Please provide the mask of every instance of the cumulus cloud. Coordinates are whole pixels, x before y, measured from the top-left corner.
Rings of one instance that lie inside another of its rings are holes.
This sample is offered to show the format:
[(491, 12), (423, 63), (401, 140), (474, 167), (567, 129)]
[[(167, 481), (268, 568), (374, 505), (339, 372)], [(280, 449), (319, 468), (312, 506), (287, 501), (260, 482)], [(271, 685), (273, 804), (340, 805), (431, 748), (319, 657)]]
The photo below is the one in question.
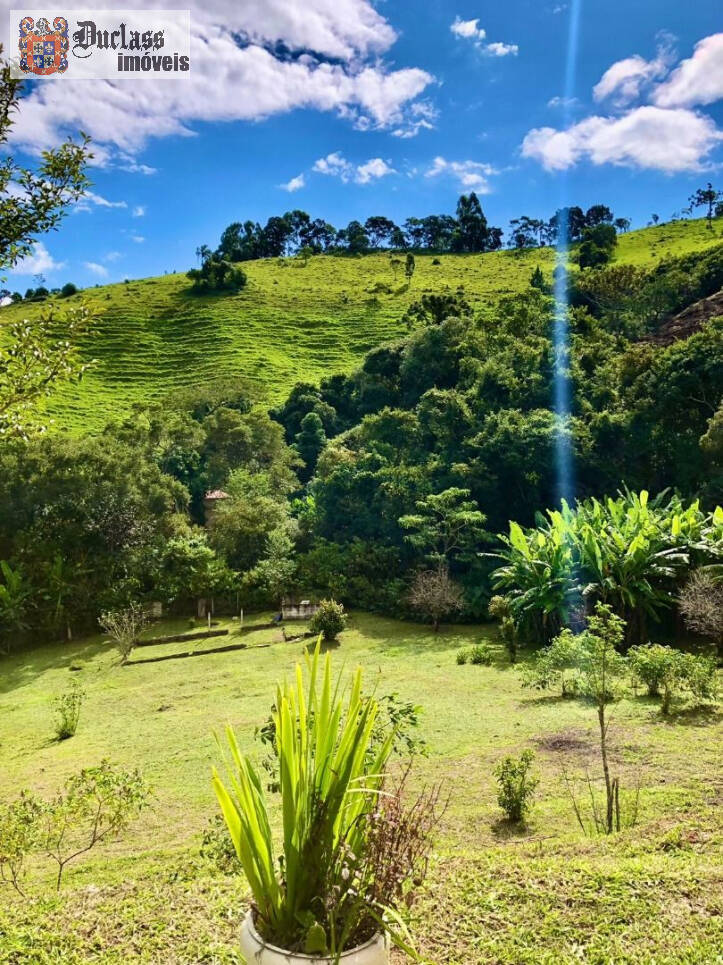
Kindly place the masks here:
[(450, 30), (459, 40), (471, 41), (477, 49), (487, 56), (496, 57), (503, 57), (509, 55), (517, 55), (519, 49), (518, 45), (499, 42), (486, 43), (487, 31), (479, 25), (479, 17), (464, 21), (457, 15), (450, 26)]
[(87, 270), (99, 277), (108, 277), (108, 269), (104, 265), (94, 262), (84, 262), (83, 265)]
[(656, 57), (649, 61), (637, 54), (619, 61), (610, 66), (593, 89), (593, 97), (598, 103), (609, 99), (616, 107), (623, 107), (638, 99), (651, 83), (665, 76), (675, 58), (670, 42), (672, 38), (666, 37), (658, 49)]
[(302, 173), (297, 176), (292, 178), (287, 182), (279, 186), (281, 189), (291, 193), (298, 191), (305, 186), (305, 175)]
[(462, 188), (480, 193), (489, 193), (491, 189), (488, 178), (498, 171), (491, 165), (470, 160), (462, 161), (450, 161), (439, 155), (434, 160), (430, 168), (425, 172), (425, 176), (429, 178), (441, 175), (449, 175), (454, 177)]
[[(699, 41), (691, 58), (684, 60), (673, 70), (672, 36), (661, 34), (657, 57), (649, 61), (638, 55), (616, 62), (604, 74), (592, 92), (596, 102), (609, 101), (620, 113), (616, 116), (592, 115), (562, 130), (551, 127), (536, 128), (528, 132), (522, 143), (522, 156), (538, 160), (548, 171), (564, 170), (585, 159), (597, 165), (610, 164), (656, 170), (671, 174), (686, 171), (698, 171), (710, 165), (712, 152), (723, 140), (723, 133), (711, 117), (693, 108), (698, 105), (711, 103), (723, 97), (723, 72), (720, 68), (723, 55), (723, 34), (716, 34)], [(562, 99), (554, 98), (548, 106), (563, 104)]]
[[(234, 0), (193, 0), (191, 7), (191, 71), (188, 78), (157, 80), (94, 81), (92, 98), (87, 98), (87, 85), (64, 78), (62, 83), (39, 83), (23, 101), (21, 121), (12, 132), (17, 145), (36, 152), (58, 143), (67, 132), (82, 129), (91, 135), (97, 162), (152, 173), (152, 168), (137, 164), (136, 155), (151, 138), (194, 135), (195, 123), (256, 120), (302, 108), (339, 113), (360, 128), (403, 128), (411, 105), (433, 80), (429, 73), (417, 67), (388, 68), (381, 58), (397, 39), (394, 29), (369, 0), (252, 0), (239, 4)], [(165, 7), (165, 0), (152, 0), (146, 7)], [(102, 0), (101, 7), (113, 7), (115, 0)]]
[(135, 234), (131, 234), (131, 239), (134, 243), (141, 244), (145, 242), (145, 237), (141, 235)]
[(338, 152), (333, 152), (323, 158), (318, 159), (312, 167), (315, 172), (330, 176), (337, 177), (344, 183), (354, 182), (358, 184), (366, 184), (397, 172), (389, 163), (380, 158), (373, 158), (361, 164), (354, 164), (346, 159)]
[(478, 26), (479, 22), (479, 18), (463, 21), (458, 15), (450, 26), (451, 33), (460, 38), (483, 40), (486, 36), (486, 31)]
[(597, 165), (608, 163), (662, 171), (669, 174), (700, 169), (704, 160), (723, 138), (711, 118), (686, 109), (666, 110), (650, 104), (637, 108), (620, 117), (592, 116), (562, 131), (549, 127), (534, 129), (527, 134), (522, 145), (522, 155), (540, 161), (547, 170), (565, 170), (585, 158)]
[(42, 242), (36, 242), (31, 253), (19, 260), (13, 269), (11, 274), (22, 275), (28, 275), (41, 274), (58, 270), (65, 267), (65, 262), (57, 262), (52, 256)]
[(508, 44), (500, 42), (493, 42), (484, 46), (484, 53), (490, 56), (501, 57), (512, 55), (516, 56), (519, 51), (519, 46), (515, 44)]
[(661, 107), (688, 107), (711, 104), (723, 98), (723, 32), (703, 38), (696, 46), (692, 57), (682, 61), (666, 80), (656, 88), (653, 98), (654, 102)]
[(132, 216), (135, 218), (144, 217), (146, 213), (146, 207), (142, 205), (137, 205), (133, 207)]

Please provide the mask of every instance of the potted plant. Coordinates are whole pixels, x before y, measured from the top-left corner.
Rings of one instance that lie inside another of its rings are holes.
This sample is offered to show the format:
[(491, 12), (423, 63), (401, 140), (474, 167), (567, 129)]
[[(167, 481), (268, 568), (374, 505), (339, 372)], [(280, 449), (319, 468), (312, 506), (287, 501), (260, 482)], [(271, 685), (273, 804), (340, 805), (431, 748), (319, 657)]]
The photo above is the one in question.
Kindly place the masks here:
[(331, 653), (321, 662), (319, 641), (312, 657), (307, 657), (308, 685), (298, 664), (294, 681), (278, 687), (272, 718), (282, 818), (282, 841), (279, 855), (275, 848), (264, 786), (250, 758), (241, 752), (231, 727), (226, 730), (229, 749), (228, 786), (214, 769), (213, 783), (226, 824), (254, 898), (242, 927), (241, 946), (249, 965), (303, 965), (342, 962), (346, 965), (388, 965), (390, 939), (410, 952), (406, 929), (399, 914), (424, 876), (440, 789), (424, 793), (408, 808), (401, 797), (408, 769), (393, 783), (386, 773), (395, 738), (394, 729), (379, 734), (377, 700), (362, 693), (362, 670), (357, 669), (346, 692), (340, 680), (332, 684)]

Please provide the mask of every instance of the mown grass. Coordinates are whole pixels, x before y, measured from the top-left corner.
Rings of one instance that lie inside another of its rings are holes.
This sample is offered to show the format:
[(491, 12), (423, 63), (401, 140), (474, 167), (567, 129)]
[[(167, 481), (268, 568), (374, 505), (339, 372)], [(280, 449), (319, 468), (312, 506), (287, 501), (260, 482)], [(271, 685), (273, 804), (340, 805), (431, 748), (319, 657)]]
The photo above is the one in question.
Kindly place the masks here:
[[(561, 775), (562, 763), (574, 775), (599, 772), (595, 712), (587, 703), (522, 689), (517, 671), (510, 667), (491, 627), (449, 626), (436, 636), (424, 627), (355, 612), (336, 654), (337, 665), (364, 667), (367, 686), (423, 705), (421, 730), (430, 752), (416, 762), (415, 784), (443, 781), (449, 799), (427, 885), (415, 913), (414, 930), (426, 959), (445, 965), (480, 963), (718, 963), (723, 936), (723, 900), (720, 751), (723, 719), (717, 708), (683, 708), (664, 722), (655, 701), (634, 695), (615, 706), (611, 731), (614, 770), (629, 793), (640, 780), (640, 824), (610, 839), (587, 838), (578, 829)], [(101, 638), (43, 647), (0, 662), (0, 786), (5, 800), (25, 786), (49, 795), (69, 773), (103, 759), (140, 767), (155, 789), (155, 807), (120, 841), (69, 868), (63, 892), (56, 898), (41, 865), (33, 868), (32, 898), (24, 903), (5, 890), (0, 908), (0, 962), (234, 962), (245, 891), (243, 880), (217, 874), (198, 854), (201, 835), (216, 807), (208, 778), (217, 754), (212, 732), (232, 721), (243, 747), (263, 755), (252, 734), (268, 715), (277, 679), (291, 672), (303, 649), (299, 643), (281, 644), (274, 629), (240, 635), (234, 623), (228, 637), (194, 642), (199, 649), (241, 640), (249, 649), (122, 668)], [(499, 757), (533, 747), (541, 783), (529, 828), (508, 828), (497, 806), (492, 768)], [(76, 737), (61, 743), (53, 741), (51, 698), (79, 678), (88, 695)], [(456, 665), (456, 650), (488, 638), (496, 659), (492, 667)], [(137, 659), (188, 647), (185, 643), (137, 649)]]
[[(413, 280), (409, 287), (400, 272), (395, 280), (386, 254), (354, 258), (318, 256), (305, 263), (295, 259), (269, 259), (245, 264), (249, 285), (237, 296), (194, 296), (183, 273), (96, 287), (67, 300), (68, 306), (91, 297), (101, 315), (83, 350), (86, 360), (97, 359), (79, 386), (64, 387), (53, 399), (48, 409), (56, 428), (76, 433), (100, 428), (110, 419), (125, 416), (132, 404), (162, 398), (177, 389), (227, 376), (246, 379), (261, 402), (273, 403), (282, 400), (296, 380), (318, 381), (322, 376), (352, 370), (372, 347), (405, 334), (401, 319), (408, 305), (424, 292), (463, 287), (470, 303), (479, 306), (524, 289), (538, 264), (550, 279), (556, 258), (551, 248), (520, 253), (503, 251), (480, 255), (417, 256)], [(720, 221), (711, 232), (702, 220), (676, 222), (621, 235), (615, 259), (646, 266), (662, 258), (704, 248), (721, 240)], [(18, 304), (0, 310), (0, 325), (34, 314), (38, 306)]]

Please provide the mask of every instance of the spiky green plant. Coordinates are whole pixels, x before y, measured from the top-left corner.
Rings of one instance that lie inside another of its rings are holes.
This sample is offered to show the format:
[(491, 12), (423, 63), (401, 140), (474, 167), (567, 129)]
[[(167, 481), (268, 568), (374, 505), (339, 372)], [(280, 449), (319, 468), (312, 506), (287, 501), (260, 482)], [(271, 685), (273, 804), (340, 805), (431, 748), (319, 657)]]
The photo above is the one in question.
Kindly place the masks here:
[(278, 760), (283, 832), (281, 855), (276, 853), (263, 784), (250, 758), (241, 753), (232, 728), (225, 728), (231, 756), (228, 787), (214, 769), (213, 784), (235, 848), (253, 894), (259, 931), (266, 939), (290, 951), (335, 955), (364, 937), (363, 930), (375, 927), (374, 913), (348, 883), (354, 878), (354, 868), (364, 855), (368, 837), (370, 817), (375, 808), (394, 738), (394, 731), (370, 754), (378, 705), (374, 698), (363, 696), (361, 668), (356, 670), (346, 695), (340, 679), (333, 685), (331, 655), (327, 653), (321, 674), (320, 645), (307, 661), (308, 687), (299, 664), (293, 682), (278, 686), (273, 716)]

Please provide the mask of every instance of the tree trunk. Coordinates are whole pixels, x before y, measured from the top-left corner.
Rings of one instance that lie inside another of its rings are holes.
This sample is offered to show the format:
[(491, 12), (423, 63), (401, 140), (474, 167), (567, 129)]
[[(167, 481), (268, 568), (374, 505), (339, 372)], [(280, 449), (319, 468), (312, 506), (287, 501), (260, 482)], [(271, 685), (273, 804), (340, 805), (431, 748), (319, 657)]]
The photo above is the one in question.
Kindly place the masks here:
[(602, 760), (606, 791), (606, 833), (610, 834), (613, 830), (613, 790), (609, 771), (609, 767), (607, 755), (606, 740), (605, 709), (604, 703), (598, 706), (598, 714), (600, 729), (601, 756)]

